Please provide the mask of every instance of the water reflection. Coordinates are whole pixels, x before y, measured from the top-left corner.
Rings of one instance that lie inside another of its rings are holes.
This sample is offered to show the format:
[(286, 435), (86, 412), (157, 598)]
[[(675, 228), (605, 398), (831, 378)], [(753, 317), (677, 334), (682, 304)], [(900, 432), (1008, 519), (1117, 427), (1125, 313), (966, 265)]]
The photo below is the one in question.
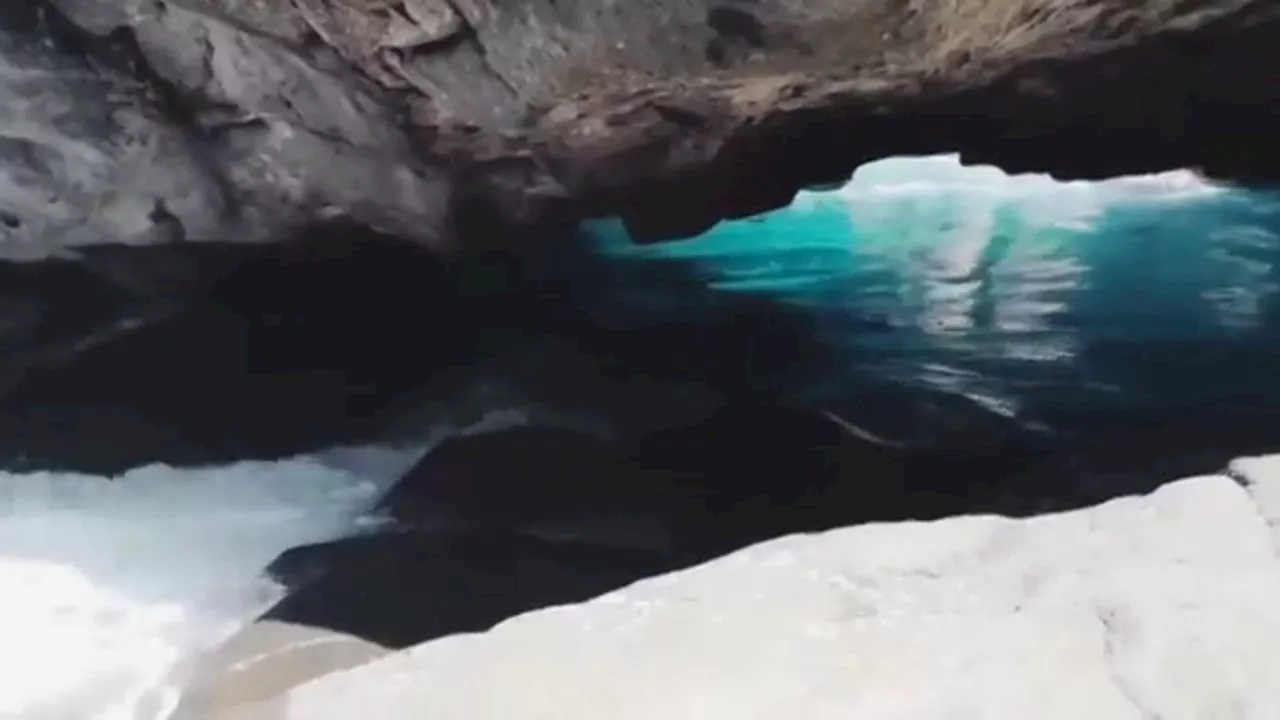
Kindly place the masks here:
[(660, 268), (664, 262), (698, 267), (711, 286), (728, 293), (759, 293), (801, 306), (821, 320), (818, 342), (840, 350), (840, 367), (824, 368), (790, 391), (823, 402), (852, 401), (877, 384), (960, 396), (992, 412), (1033, 424), (1062, 425), (1079, 419), (1086, 409), (1192, 406), (1280, 406), (1280, 382), (1268, 368), (1280, 347), (1280, 196), (1212, 186), (1185, 172), (1091, 183), (1062, 183), (1043, 176), (1008, 176), (993, 168), (964, 168), (952, 157), (891, 160), (864, 166), (841, 191), (803, 194), (791, 208), (749, 221), (724, 223), (697, 240), (637, 248), (613, 225), (594, 227), (599, 251), (618, 260), (606, 305), (634, 313), (641, 305), (675, 323), (690, 308), (664, 292)]

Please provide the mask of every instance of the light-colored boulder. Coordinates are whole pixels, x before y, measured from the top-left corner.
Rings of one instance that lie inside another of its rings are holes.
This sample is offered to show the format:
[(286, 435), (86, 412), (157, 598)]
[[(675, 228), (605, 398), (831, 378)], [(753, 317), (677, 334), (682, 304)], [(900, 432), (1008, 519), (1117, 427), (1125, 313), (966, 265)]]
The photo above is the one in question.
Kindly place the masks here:
[(1280, 719), (1280, 560), (1272, 524), (1280, 515), (1280, 459), (1238, 461), (1227, 475), (1197, 477), (1171, 483), (1149, 496), (1119, 499), (1091, 509), (1023, 520), (967, 516), (935, 522), (870, 525), (767, 542), (696, 568), (646, 581), (582, 604), (537, 612), (510, 620), (487, 633), (441, 639), (300, 685), (284, 695), (219, 716), (239, 720), (346, 720), (350, 718), (482, 720), (763, 720), (799, 718), (806, 720), (1133, 720)]

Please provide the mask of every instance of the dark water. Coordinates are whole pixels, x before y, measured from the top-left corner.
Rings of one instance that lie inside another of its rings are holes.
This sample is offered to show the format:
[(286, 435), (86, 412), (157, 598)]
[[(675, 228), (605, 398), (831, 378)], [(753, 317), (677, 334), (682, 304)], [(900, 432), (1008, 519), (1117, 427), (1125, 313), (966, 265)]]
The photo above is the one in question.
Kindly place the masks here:
[[(1174, 420), (1221, 430), (1223, 420), (1268, 422), (1280, 400), (1280, 194), (1212, 187), (1185, 173), (1093, 183), (1061, 183), (1039, 176), (1010, 177), (992, 168), (964, 168), (951, 158), (893, 159), (866, 166), (839, 192), (803, 194), (792, 207), (749, 220), (727, 222), (696, 239), (652, 246), (635, 246), (618, 225), (603, 221), (588, 229), (595, 262), (572, 283), (579, 304), (605, 325), (627, 328), (686, 325), (719, 310), (730, 314), (741, 297), (765, 298), (808, 320), (805, 338), (761, 339), (755, 345), (771, 344), (772, 364), (754, 381), (787, 395), (835, 408), (865, 425), (898, 439), (935, 440), (949, 432), (1005, 423), (1029, 434), (1060, 435)], [(933, 421), (907, 407), (929, 397)]]

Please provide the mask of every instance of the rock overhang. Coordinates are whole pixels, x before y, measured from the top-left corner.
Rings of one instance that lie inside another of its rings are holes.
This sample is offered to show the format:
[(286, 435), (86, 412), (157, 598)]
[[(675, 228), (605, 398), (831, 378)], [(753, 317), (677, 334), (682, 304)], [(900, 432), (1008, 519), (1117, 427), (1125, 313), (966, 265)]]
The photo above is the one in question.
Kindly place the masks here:
[(1264, 185), (1280, 180), (1280, 150), (1269, 140), (1280, 113), (1280, 6), (1266, 0), (1155, 0), (1138, 6), (1117, 0), (862, 0), (852, 3), (829, 0), (673, 0), (610, 5), (588, 0), (538, 0), (513, 6), (481, 0), (296, 0), (268, 4), (239, 0), (42, 0), (41, 5), (92, 37), (133, 38), (135, 78), (104, 77), (103, 87), (149, 88), (169, 104), (157, 126), (190, 142), (169, 141), (171, 153), (200, 173), (205, 202), (184, 198), (201, 216), (167, 206), (189, 238), (225, 232), (268, 240), (275, 225), (309, 221), (334, 212), (453, 251), (470, 243), (526, 246), (529, 235), (554, 235), (581, 218), (616, 216), (643, 242), (694, 235), (721, 221), (786, 206), (800, 189), (841, 182), (861, 163), (889, 156), (959, 153), (963, 160), (1081, 180), (1188, 167), (1225, 181)]
[[(1093, 179), (1190, 168), (1218, 181), (1266, 186), (1280, 182), (1280, 152), (1269, 139), (1280, 116), (1279, 50), (1280, 6), (1237, 2), (1210, 14), (1190, 14), (1144, 35), (1066, 40), (941, 71), (896, 71), (845, 78), (809, 73), (770, 73), (693, 83), (683, 79), (569, 100), (532, 119), (522, 151), (538, 162), (540, 188), (554, 187), (581, 216), (621, 216), (636, 239), (652, 241), (698, 234), (723, 219), (741, 218), (787, 205), (800, 189), (842, 182), (862, 163), (890, 156), (958, 153), (964, 162), (996, 165), (1009, 172), (1044, 172), (1062, 180)], [(488, 174), (483, 181), (510, 182), (509, 177)]]

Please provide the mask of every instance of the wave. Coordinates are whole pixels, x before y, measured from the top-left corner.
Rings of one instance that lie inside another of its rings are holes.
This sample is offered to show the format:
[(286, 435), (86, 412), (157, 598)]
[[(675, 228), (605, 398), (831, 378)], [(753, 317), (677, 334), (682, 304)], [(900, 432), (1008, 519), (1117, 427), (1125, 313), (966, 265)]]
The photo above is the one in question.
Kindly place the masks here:
[(183, 658), (228, 636), (278, 599), (279, 589), (262, 577), (261, 570), (282, 551), (301, 544), (329, 540), (359, 530), (359, 518), (420, 451), (364, 448), (271, 462), (246, 462), (220, 468), (181, 470), (159, 465), (136, 469), (115, 478), (56, 473), (0, 474), (0, 594), (5, 600), (0, 619), (0, 717), (46, 720), (148, 720), (164, 717), (176, 701), (181, 682), (171, 674)]
[(427, 451), (445, 439), (535, 423), (589, 424), (584, 416), (520, 401), (520, 390), (485, 366), (460, 372), (424, 402), (402, 433), (408, 439), (394, 446), (341, 447), (277, 461), (255, 461), (198, 469), (151, 465), (111, 477), (58, 472), (0, 473), (0, 674), (0, 717), (27, 720), (163, 720), (176, 707), (189, 667), (201, 652), (232, 635), (281, 599), (284, 590), (262, 572), (282, 551), (374, 531), (389, 521), (374, 510), (379, 500)]

